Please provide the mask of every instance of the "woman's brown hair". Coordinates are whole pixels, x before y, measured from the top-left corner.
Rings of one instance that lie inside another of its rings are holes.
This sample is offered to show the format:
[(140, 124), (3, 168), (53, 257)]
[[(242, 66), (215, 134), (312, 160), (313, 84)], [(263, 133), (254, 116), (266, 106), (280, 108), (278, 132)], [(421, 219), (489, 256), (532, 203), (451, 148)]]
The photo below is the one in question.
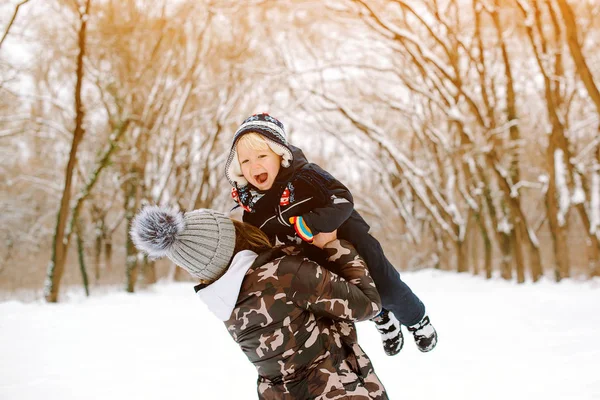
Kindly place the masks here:
[(246, 223), (241, 222), (236, 220), (232, 220), (236, 234), (236, 241), (234, 250), (234, 254), (236, 254), (240, 251), (245, 250), (250, 250), (258, 254), (270, 249), (273, 247), (270, 242), (266, 234), (258, 228)]

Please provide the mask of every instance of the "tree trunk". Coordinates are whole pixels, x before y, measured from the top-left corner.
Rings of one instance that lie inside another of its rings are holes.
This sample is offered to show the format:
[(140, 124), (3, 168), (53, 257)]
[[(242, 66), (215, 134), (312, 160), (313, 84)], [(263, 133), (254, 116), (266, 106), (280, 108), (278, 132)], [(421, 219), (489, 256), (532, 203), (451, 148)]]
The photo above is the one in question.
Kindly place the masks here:
[(127, 222), (125, 227), (126, 231), (126, 291), (132, 293), (134, 292), (138, 274), (138, 252), (129, 234), (131, 223), (139, 206), (139, 168), (135, 165), (131, 172), (131, 177), (125, 183), (125, 216)]
[[(591, 195), (590, 205), (591, 211), (591, 219), (588, 231), (588, 234), (593, 245), (594, 243), (593, 249), (590, 253), (593, 261), (590, 266), (590, 276), (600, 276), (600, 242), (599, 238), (600, 234), (600, 158), (600, 143), (598, 143), (596, 151), (596, 161), (594, 170), (592, 174)], [(586, 216), (585, 211), (583, 214)]]
[[(469, 239), (468, 243), (469, 247), (469, 251), (471, 255), (470, 262), (472, 266), (472, 272), (475, 276), (479, 275), (480, 269), (479, 265), (480, 261), (479, 249), (480, 249), (478, 238), (477, 231), (476, 229), (469, 229)], [(480, 216), (479, 212), (475, 212), (473, 217), (476, 223)]]
[[(487, 227), (486, 227), (482, 212), (478, 212), (475, 216), (477, 224), (480, 228), (484, 251), (484, 272), (486, 279), (491, 279), (493, 270), (492, 257), (492, 242), (491, 242)], [(480, 203), (480, 210), (483, 210), (483, 200)], [(478, 263), (478, 260), (474, 261)], [(479, 272), (477, 269), (477, 275)]]
[(90, 293), (89, 290), (89, 281), (85, 263), (85, 252), (84, 241), (82, 240), (81, 233), (79, 227), (78, 227), (76, 235), (78, 254), (79, 264), (82, 277), (82, 281), (85, 291), (87, 297)]
[(144, 257), (143, 263), (142, 266), (142, 271), (144, 284), (149, 285), (153, 284), (157, 282), (156, 272), (155, 261), (151, 261), (147, 258), (149, 257)]
[(501, 270), (501, 277), (506, 280), (512, 280), (513, 275), (512, 266), (513, 262), (512, 255), (512, 250), (511, 236), (505, 233), (500, 233), (500, 249), (502, 254), (500, 272)]
[(548, 189), (546, 196), (546, 204), (548, 212), (548, 218), (553, 246), (555, 262), (554, 272), (555, 280), (558, 282), (565, 278), (569, 277), (569, 255), (568, 238), (566, 225), (567, 215), (563, 215), (559, 220), (560, 209), (559, 200), (560, 193), (558, 193), (556, 181), (557, 177), (557, 173), (555, 159), (555, 150), (553, 145), (548, 145), (547, 161), (551, 167)]
[(514, 228), (511, 232), (510, 238), (512, 246), (516, 251), (515, 252), (517, 283), (525, 283), (525, 263), (522, 248), (522, 243), (524, 243), (523, 230), (523, 223), (520, 219), (517, 219), (518, 226)]
[[(126, 245), (126, 291), (132, 294), (135, 290), (135, 285), (137, 282), (138, 271), (137, 254), (137, 250), (134, 245), (131, 239), (128, 234)], [(127, 218), (128, 223), (130, 223), (132, 218)]]
[(597, 243), (597, 240), (595, 243), (592, 241), (588, 241), (588, 258), (589, 262), (588, 267), (588, 272), (590, 277), (600, 277), (600, 248)]
[(104, 246), (104, 257), (105, 269), (107, 272), (112, 270), (112, 254), (113, 250), (112, 241), (112, 237), (109, 237), (105, 239)]
[(173, 279), (175, 282), (184, 281), (185, 281), (187, 277), (186, 277), (183, 269), (175, 265), (173, 265), (174, 270), (173, 275)]
[(52, 250), (51, 260), (47, 268), (47, 274), (44, 291), (46, 302), (57, 302), (60, 286), (60, 282), (63, 275), (66, 261), (69, 243), (69, 239), (66, 235), (66, 229), (71, 196), (71, 192), (73, 173), (77, 160), (77, 152), (79, 145), (83, 138), (85, 132), (83, 126), (83, 121), (85, 114), (82, 102), (82, 88), (84, 76), (84, 60), (86, 45), (87, 22), (90, 5), (90, 0), (86, 0), (84, 12), (80, 14), (80, 27), (78, 37), (78, 43), (79, 51), (76, 64), (76, 81), (74, 93), (75, 128), (74, 127), (73, 139), (65, 174), (65, 183), (58, 212)]
[(460, 273), (465, 272), (469, 272), (469, 249), (468, 240), (470, 232), (471, 220), (471, 216), (469, 212), (467, 212), (464, 229), (465, 229), (465, 233), (464, 231), (461, 238), (460, 233), (456, 242), (457, 250), (457, 261), (456, 270)]
[(467, 246), (464, 240), (458, 240), (455, 242), (456, 250), (456, 271), (460, 273), (469, 271), (467, 259), (468, 259), (467, 252)]
[(485, 275), (486, 279), (491, 279), (493, 270), (492, 255), (492, 243), (486, 231), (483, 237), (485, 254)]
[(95, 236), (94, 255), (94, 274), (95, 282), (98, 283), (100, 276), (100, 268), (102, 251), (103, 243), (103, 238), (105, 234), (105, 230), (104, 219), (102, 218), (96, 222)]

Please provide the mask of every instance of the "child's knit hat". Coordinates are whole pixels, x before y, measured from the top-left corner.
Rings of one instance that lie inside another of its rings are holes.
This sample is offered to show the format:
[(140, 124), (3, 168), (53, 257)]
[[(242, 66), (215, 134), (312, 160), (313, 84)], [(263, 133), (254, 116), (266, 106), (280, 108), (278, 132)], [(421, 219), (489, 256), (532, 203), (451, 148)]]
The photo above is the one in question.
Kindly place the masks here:
[(202, 209), (186, 212), (176, 211), (170, 208), (154, 206), (146, 206), (137, 214), (133, 220), (130, 232), (132, 240), (136, 247), (154, 259), (166, 256), (173, 262), (186, 270), (194, 277), (205, 280), (214, 281), (226, 272), (233, 255), (235, 244), (235, 229), (231, 219), (216, 211), (207, 209)]
[(236, 146), (237, 142), (244, 134), (252, 132), (260, 134), (265, 140), (272, 151), (282, 157), (281, 166), (285, 168), (289, 167), (293, 159), (292, 152), (287, 141), (284, 126), (280, 121), (266, 113), (255, 114), (245, 120), (240, 126), (235, 134), (230, 152), (226, 165), (226, 176), (230, 183), (235, 187), (245, 187), (249, 182), (244, 178), (237, 155)]

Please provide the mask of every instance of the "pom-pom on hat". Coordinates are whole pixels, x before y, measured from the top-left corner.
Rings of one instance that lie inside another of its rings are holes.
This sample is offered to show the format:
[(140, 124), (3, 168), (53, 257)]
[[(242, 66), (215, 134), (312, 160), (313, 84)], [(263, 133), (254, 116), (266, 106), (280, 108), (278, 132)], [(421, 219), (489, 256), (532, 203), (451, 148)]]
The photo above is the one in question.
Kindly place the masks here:
[(244, 134), (252, 132), (260, 134), (265, 140), (272, 151), (282, 157), (281, 166), (285, 168), (289, 167), (293, 159), (292, 152), (287, 141), (284, 125), (280, 121), (266, 113), (252, 115), (243, 122), (235, 133), (231, 149), (226, 165), (226, 176), (233, 187), (243, 187), (248, 185), (248, 181), (244, 178), (237, 155), (236, 146), (237, 142)]
[(213, 281), (219, 278), (227, 269), (232, 258), (235, 245), (235, 229), (231, 219), (216, 211), (207, 209), (200, 209), (184, 213), (167, 207), (145, 206), (134, 218), (130, 232), (133, 242), (137, 248), (153, 259), (161, 258), (165, 256), (197, 278), (204, 280)]

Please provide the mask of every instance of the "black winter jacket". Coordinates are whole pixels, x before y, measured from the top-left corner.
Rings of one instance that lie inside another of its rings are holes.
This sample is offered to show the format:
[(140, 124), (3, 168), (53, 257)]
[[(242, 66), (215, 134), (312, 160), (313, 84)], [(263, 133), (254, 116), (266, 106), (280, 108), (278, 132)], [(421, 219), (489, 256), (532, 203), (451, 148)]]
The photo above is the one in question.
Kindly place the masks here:
[[(244, 212), (243, 221), (260, 228), (275, 242), (287, 243), (298, 241), (294, 227), (288, 220), (293, 216), (302, 216), (313, 235), (323, 232), (338, 230), (337, 237), (352, 242), (355, 237), (368, 233), (370, 228), (361, 216), (354, 210), (353, 199), (348, 188), (316, 164), (308, 162), (301, 149), (290, 145), (294, 159), (292, 165), (287, 168), (281, 168), (271, 189), (265, 192), (264, 196), (255, 203), (253, 212)], [(290, 191), (289, 202), (281, 200), (283, 192), (287, 187)]]

